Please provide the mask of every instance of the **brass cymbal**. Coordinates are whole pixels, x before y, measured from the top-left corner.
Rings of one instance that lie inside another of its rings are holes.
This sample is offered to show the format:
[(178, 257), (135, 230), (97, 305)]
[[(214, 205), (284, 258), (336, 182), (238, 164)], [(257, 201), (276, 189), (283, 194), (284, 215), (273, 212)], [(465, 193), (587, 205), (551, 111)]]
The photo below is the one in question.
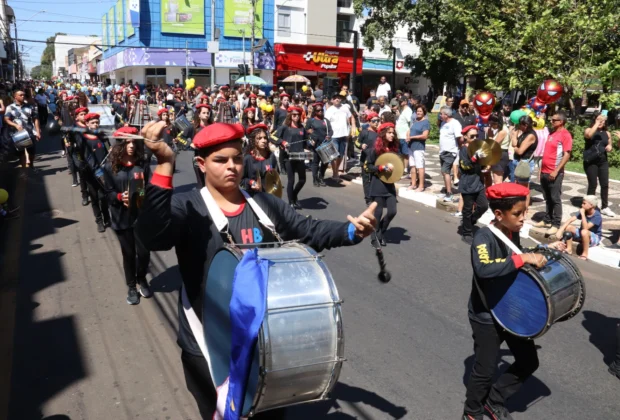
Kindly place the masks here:
[(280, 177), (275, 169), (270, 169), (272, 170), (267, 171), (265, 177), (265, 181), (264, 190), (268, 193), (276, 196), (281, 199), (283, 194), (283, 189)]
[(391, 172), (387, 172), (383, 171), (378, 174), (378, 178), (385, 183), (392, 184), (400, 180), (403, 175), (404, 168), (404, 164), (402, 158), (395, 153), (389, 152), (388, 153), (384, 153), (376, 159), (375, 165), (377, 166), (391, 164), (393, 168)]
[(476, 140), (470, 143), (468, 147), (468, 154), (471, 158), (478, 150), (483, 150), (486, 155), (484, 158), (480, 158), (478, 161), (482, 167), (491, 166), (499, 162), (501, 159), (502, 152), (500, 144), (490, 138), (485, 140)]

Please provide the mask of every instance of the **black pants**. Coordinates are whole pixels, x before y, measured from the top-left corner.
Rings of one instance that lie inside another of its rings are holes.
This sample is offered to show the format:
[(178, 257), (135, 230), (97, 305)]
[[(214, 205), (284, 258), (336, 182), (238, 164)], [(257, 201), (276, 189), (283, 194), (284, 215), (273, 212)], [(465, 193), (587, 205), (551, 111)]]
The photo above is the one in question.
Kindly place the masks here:
[(136, 287), (136, 279), (145, 279), (150, 259), (150, 253), (137, 238), (136, 240), (133, 228), (121, 230), (114, 230), (119, 241), (123, 258), (123, 266), (126, 283), (128, 287)]
[(541, 176), (541, 185), (543, 192), (543, 196), (546, 202), (546, 213), (544, 221), (551, 224), (555, 227), (559, 228), (561, 226), (562, 218), (562, 208), (561, 197), (562, 183), (564, 174), (560, 173), (554, 180), (549, 180), (549, 174), (543, 173)]
[[(397, 205), (396, 196), (390, 196), (384, 197), (372, 197), (371, 200), (377, 202), (377, 207), (376, 207), (374, 216), (378, 222), (377, 229), (377, 233), (382, 237), (387, 230), (391, 222), (397, 213)], [(382, 217), (384, 208), (387, 208), (387, 212), (385, 216), (386, 217)]]
[[(470, 194), (461, 194), (463, 202), (462, 218), (463, 216), (462, 235), (465, 236), (472, 236), (472, 227), (478, 220), (488, 209), (488, 202), (485, 195), (485, 191), (484, 189), (476, 193)], [(475, 203), (477, 209), (473, 209)]]
[(372, 174), (367, 172), (364, 168), (364, 163), (361, 163), (362, 169), (361, 174), (363, 186), (364, 198), (366, 205), (371, 204), (372, 200), (370, 196), (370, 186), (372, 175)]
[[(285, 165), (287, 177), (287, 195), (289, 203), (297, 201), (298, 195), (301, 190), (305, 184), (306, 180), (305, 163), (301, 160), (285, 160)], [(295, 173), (298, 177), (298, 181), (299, 182), (295, 183)]]
[(92, 174), (88, 172), (81, 172), (80, 177), (84, 179), (86, 184), (91, 203), (91, 206), (97, 223), (102, 222), (106, 223), (110, 219), (108, 203), (104, 191), (102, 187)]
[(327, 168), (329, 164), (325, 164), (321, 161), (320, 157), (315, 149), (313, 152), (313, 160), (311, 165), (313, 180), (324, 179), (325, 173)]
[(603, 162), (596, 162), (588, 164), (584, 164), (584, 170), (587, 176), (588, 186), (587, 191), (587, 195), (595, 195), (597, 184), (597, 179), (600, 184), (601, 190), (601, 210), (608, 207), (609, 177), (609, 164), (607, 160)]
[[(505, 401), (519, 390), (523, 382), (537, 370), (539, 363), (534, 341), (521, 339), (502, 331), (493, 324), (483, 324), (470, 320), (473, 333), (475, 360), (467, 386), (465, 407), (464, 412), (471, 415), (479, 415), (483, 413), (483, 405), (487, 399), (493, 404), (504, 405)], [(497, 369), (497, 362), (500, 346), (505, 340), (515, 359), (514, 363), (504, 372), (492, 386), (492, 380)]]
[(46, 125), (48, 120), (48, 109), (47, 105), (43, 106), (42, 105), (38, 105), (38, 112), (41, 131), (43, 131), (43, 129)]
[[(209, 369), (205, 358), (200, 356), (196, 356), (186, 352), (182, 351), (181, 357), (187, 388), (196, 400), (201, 417), (205, 420), (211, 420), (216, 408), (217, 394), (211, 380)], [(284, 419), (286, 414), (286, 409), (276, 409), (251, 417), (254, 419), (271, 419), (275, 420)]]

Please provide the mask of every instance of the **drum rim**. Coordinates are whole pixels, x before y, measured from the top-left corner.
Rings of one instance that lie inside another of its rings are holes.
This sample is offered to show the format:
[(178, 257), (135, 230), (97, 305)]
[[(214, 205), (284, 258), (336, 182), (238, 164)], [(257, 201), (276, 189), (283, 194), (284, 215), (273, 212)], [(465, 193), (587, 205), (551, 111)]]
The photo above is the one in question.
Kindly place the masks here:
[(585, 303), (586, 295), (586, 287), (585, 280), (581, 272), (578, 267), (571, 258), (561, 253), (561, 260), (566, 262), (570, 269), (572, 269), (576, 276), (580, 285), (581, 295), (576, 301), (574, 305), (569, 312), (555, 321), (555, 323), (565, 321), (572, 318), (581, 312)]

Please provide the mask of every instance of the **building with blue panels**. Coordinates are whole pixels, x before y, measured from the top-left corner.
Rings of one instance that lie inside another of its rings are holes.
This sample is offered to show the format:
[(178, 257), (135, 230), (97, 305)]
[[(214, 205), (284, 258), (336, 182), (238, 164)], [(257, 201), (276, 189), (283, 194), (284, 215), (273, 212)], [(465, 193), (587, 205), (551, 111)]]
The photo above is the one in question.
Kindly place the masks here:
[[(190, 3), (183, 0), (119, 0), (102, 18), (101, 31), (102, 35), (103, 57), (97, 68), (100, 78), (116, 84), (128, 83), (151, 84), (170, 84), (181, 83), (188, 78), (194, 78), (197, 85), (203, 85), (233, 83), (239, 76), (238, 64), (254, 65), (254, 74), (272, 84), (275, 65), (273, 53), (274, 35), (274, 0), (194, 0)], [(251, 49), (252, 32), (254, 32), (255, 46), (261, 41), (262, 48), (252, 54)]]

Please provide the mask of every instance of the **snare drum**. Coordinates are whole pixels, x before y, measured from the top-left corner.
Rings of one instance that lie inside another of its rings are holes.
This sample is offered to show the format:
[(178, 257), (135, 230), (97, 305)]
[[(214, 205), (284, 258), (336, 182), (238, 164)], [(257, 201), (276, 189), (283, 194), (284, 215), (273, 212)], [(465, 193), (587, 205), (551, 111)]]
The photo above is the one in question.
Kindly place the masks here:
[(289, 160), (306, 161), (306, 160), (311, 161), (313, 158), (313, 153), (311, 152), (288, 152)]
[[(267, 288), (267, 309), (258, 336), (243, 406), (239, 409), (242, 415), (246, 416), (276, 408), (325, 399), (338, 380), (343, 361), (344, 341), (340, 298), (335, 284), (329, 270), (319, 255), (306, 245), (289, 243), (273, 248), (258, 249), (258, 257), (270, 261)], [(231, 348), (231, 327), (229, 307), (235, 270), (243, 255), (239, 249), (225, 244), (215, 255), (210, 264), (204, 289), (203, 311), (202, 318), (211, 375), (216, 385), (222, 384), (229, 375)]]
[(487, 302), (496, 321), (508, 332), (519, 337), (533, 339), (541, 336), (547, 332), (554, 323), (570, 319), (581, 311), (585, 298), (585, 285), (584, 280), (577, 266), (566, 255), (560, 255), (556, 261), (548, 256), (549, 261), (542, 269), (536, 269), (528, 265), (522, 267), (513, 282), (503, 286), (499, 284), (486, 293)]
[(316, 151), (320, 158), (323, 164), (327, 164), (331, 162), (340, 156), (337, 148), (334, 142), (330, 141), (324, 143), (316, 148)]
[(32, 139), (27, 129), (26, 129), (15, 132), (15, 133), (11, 135), (16, 150), (21, 151), (33, 145)]
[(187, 129), (192, 126), (192, 125), (183, 114), (181, 114), (174, 120), (173, 125), (182, 133)]

